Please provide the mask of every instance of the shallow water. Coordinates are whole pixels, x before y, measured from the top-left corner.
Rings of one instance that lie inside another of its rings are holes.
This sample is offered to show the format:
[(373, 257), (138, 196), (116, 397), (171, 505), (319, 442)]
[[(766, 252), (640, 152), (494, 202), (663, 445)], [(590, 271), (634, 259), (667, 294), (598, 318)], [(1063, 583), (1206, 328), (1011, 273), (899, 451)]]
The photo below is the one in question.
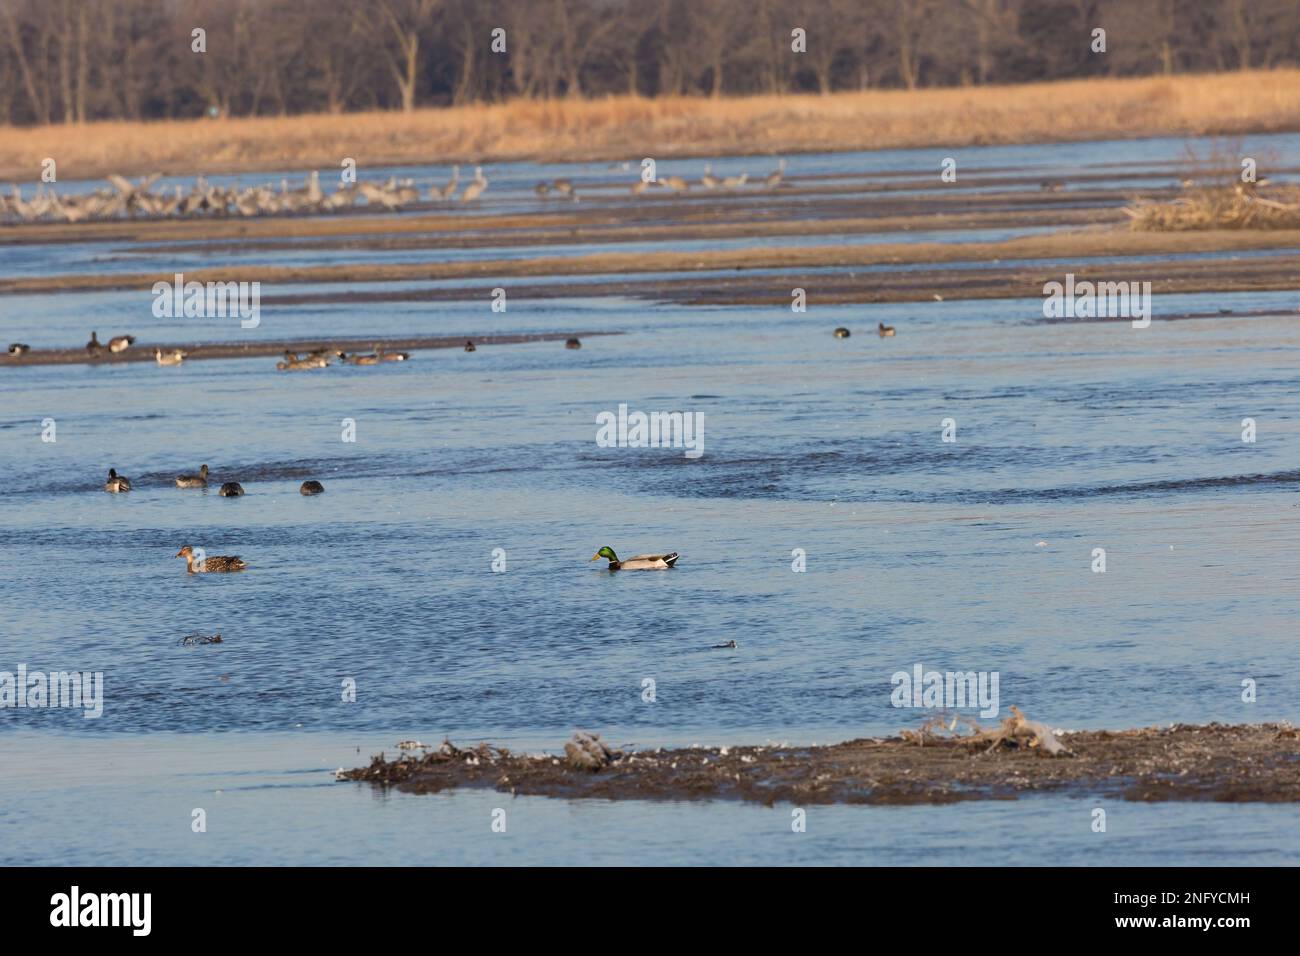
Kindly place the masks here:
[[(1300, 325), (1283, 315), (1163, 322), (1160, 316), (1222, 308), (1294, 310), (1296, 293), (1157, 296), (1154, 324), (1042, 322), (1041, 300), (957, 302), (789, 309), (681, 308), (618, 298), (516, 301), (501, 315), (482, 302), (267, 308), (255, 332), (229, 320), (155, 320), (144, 292), (2, 299), (0, 335), (38, 346), (132, 331), (144, 341), (614, 329), (575, 352), (554, 343), (419, 353), (407, 364), (283, 376), (266, 360), (5, 369), (0, 377), (0, 454), (6, 476), (0, 537), (0, 669), (103, 671), (106, 701), (97, 721), (68, 710), (0, 710), (0, 745), (21, 770), (0, 777), (0, 858), (19, 863), (30, 846), (72, 863), (97, 831), (98, 862), (700, 862), (1268, 863), (1300, 861), (1295, 808), (1125, 804), (1107, 836), (1090, 833), (1087, 796), (920, 808), (821, 808), (805, 835), (789, 834), (789, 808), (510, 800), (511, 833), (496, 841), (486, 819), (503, 795), (387, 796), (331, 777), (406, 735), (555, 748), (579, 725), (626, 744), (837, 740), (914, 726), (927, 715), (890, 706), (891, 674), (912, 668), (998, 671), (1002, 703), (1063, 728), (1300, 719), (1295, 642), (1300, 504)], [(618, 407), (703, 413), (706, 450), (598, 448), (595, 415)], [(604, 543), (624, 554), (671, 548), (683, 556), (672, 573), (611, 575), (586, 560)], [(248, 560), (244, 574), (188, 577), (174, 554), (185, 543)], [(188, 829), (198, 799), (230, 809), (203, 839)], [(176, 490), (170, 477), (208, 462), (214, 473), (210, 492)], [(110, 465), (135, 480), (129, 496), (99, 490)], [(193, 630), (223, 632), (224, 644), (186, 649), (176, 641)], [(326, 495), (303, 499), (296, 488), (308, 476), (325, 482)], [(247, 497), (221, 500), (215, 488), (238, 479)], [(1258, 682), (1258, 702), (1240, 701), (1244, 678)], [(1257, 420), (1258, 441), (1240, 440), (1244, 417)], [(870, 334), (879, 320), (899, 327), (889, 341)], [(957, 442), (941, 441), (942, 419), (956, 420)], [(1089, 570), (1097, 547), (1106, 549), (1106, 574)], [(45, 418), (57, 421), (57, 442), (40, 440)], [(807, 551), (807, 572), (790, 570), (795, 548)], [(492, 573), (493, 549), (505, 549), (507, 572)], [(341, 441), (343, 419), (356, 421), (356, 442)], [(642, 701), (643, 679), (656, 681), (656, 702)], [(340, 699), (347, 678), (356, 681), (356, 703)]]

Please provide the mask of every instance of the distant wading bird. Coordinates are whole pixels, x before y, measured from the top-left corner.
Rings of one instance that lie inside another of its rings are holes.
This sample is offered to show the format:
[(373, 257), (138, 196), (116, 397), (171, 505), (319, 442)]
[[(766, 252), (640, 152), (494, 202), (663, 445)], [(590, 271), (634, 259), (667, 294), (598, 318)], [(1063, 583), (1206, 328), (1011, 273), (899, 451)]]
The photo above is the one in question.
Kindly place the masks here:
[(483, 176), (481, 167), (476, 167), (475, 176), (474, 180), (467, 186), (462, 195), (460, 201), (463, 203), (470, 202), (476, 199), (485, 191), (489, 184), (488, 180)]
[(457, 164), (453, 169), (452, 177), (448, 183), (442, 187), (432, 187), (433, 197), (445, 201), (452, 200), (459, 183), (459, 167)]
[(241, 571), (247, 568), (247, 563), (237, 556), (216, 556), (208, 557), (200, 561), (196, 561), (192, 546), (185, 545), (174, 557), (184, 557), (187, 562), (187, 570), (188, 574), (219, 572), (232, 572)]

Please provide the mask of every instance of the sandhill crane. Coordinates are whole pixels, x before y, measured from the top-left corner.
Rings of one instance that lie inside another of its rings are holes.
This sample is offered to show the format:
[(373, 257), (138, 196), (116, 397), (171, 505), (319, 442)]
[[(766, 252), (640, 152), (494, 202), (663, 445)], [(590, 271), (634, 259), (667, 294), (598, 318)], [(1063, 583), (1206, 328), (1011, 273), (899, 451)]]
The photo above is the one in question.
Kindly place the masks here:
[(674, 175), (674, 176), (665, 177), (662, 181), (664, 185), (676, 192), (684, 192), (689, 190), (690, 186), (688, 182), (682, 177)]
[(459, 184), (459, 165), (454, 165), (451, 179), (442, 188), (436, 187), (432, 187), (432, 198), (447, 201), (453, 198), (455, 192)]
[(711, 174), (711, 164), (706, 164), (704, 172), (701, 178), (701, 185), (706, 189), (713, 189), (720, 185), (721, 180)]
[(784, 175), (787, 163), (785, 159), (783, 158), (778, 161), (778, 165), (777, 169), (767, 175), (764, 180), (765, 187), (770, 188), (774, 188), (780, 186), (784, 180)]
[(744, 173), (737, 176), (731, 176), (723, 178), (722, 185), (728, 189), (737, 188), (743, 186), (748, 180), (748, 174)]
[(488, 180), (483, 176), (481, 167), (476, 167), (475, 178), (466, 188), (461, 197), (461, 202), (469, 202), (475, 200), (482, 194), (489, 184)]

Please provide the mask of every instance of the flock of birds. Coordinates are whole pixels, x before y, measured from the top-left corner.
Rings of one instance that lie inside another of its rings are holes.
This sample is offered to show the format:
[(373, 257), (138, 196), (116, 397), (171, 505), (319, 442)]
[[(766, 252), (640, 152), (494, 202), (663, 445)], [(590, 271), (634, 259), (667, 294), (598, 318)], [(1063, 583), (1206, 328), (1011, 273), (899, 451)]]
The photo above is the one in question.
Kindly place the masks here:
[[(186, 544), (174, 557), (186, 559), (188, 574), (241, 571), (247, 568), (247, 563), (237, 556), (197, 556), (192, 546)], [(209, 466), (203, 463), (197, 473), (175, 476), (175, 485), (179, 488), (191, 489), (196, 488), (207, 489), (209, 482)], [(132, 482), (128, 477), (118, 474), (115, 468), (110, 468), (104, 491), (115, 494), (126, 493), (132, 491)], [(238, 481), (227, 481), (220, 486), (219, 495), (223, 497), (241, 497), (246, 492)], [(324, 486), (317, 480), (307, 480), (302, 483), (299, 490), (304, 497), (324, 493)]]
[[(371, 353), (348, 353), (334, 348), (318, 348), (304, 353), (288, 350), (284, 351), (282, 359), (275, 364), (278, 371), (312, 370), (330, 366), (333, 360), (356, 366), (369, 366), (389, 362), (407, 361), (411, 357), (409, 352), (388, 350), (376, 344)], [(84, 348), (91, 358), (101, 357), (105, 353), (120, 354), (132, 347), (137, 340), (133, 335), (114, 336), (106, 343), (100, 342), (96, 331), (92, 331), (90, 339)], [(154, 348), (155, 360), (159, 365), (172, 366), (181, 364), (189, 353), (181, 349)], [(23, 343), (10, 343), (8, 353), (15, 356), (21, 356), (30, 352), (30, 346)], [(574, 337), (566, 339), (565, 346), (568, 350), (582, 348), (580, 339)], [(472, 340), (467, 340), (463, 351), (474, 352), (478, 349)]]
[[(896, 329), (892, 326), (885, 325), (883, 322), (878, 322), (877, 332), (879, 337), (883, 338), (888, 337), (894, 337), (896, 334)], [(835, 338), (846, 338), (850, 337), (851, 333), (849, 329), (845, 327), (837, 327), (834, 331)]]
[[(334, 212), (364, 203), (365, 207), (397, 210), (426, 198), (412, 180), (391, 177), (385, 182), (340, 182), (333, 193), (322, 189), (319, 171), (312, 171), (301, 187), (291, 188), (286, 178), (278, 185), (261, 185), (241, 188), (215, 186), (200, 175), (188, 191), (179, 185), (153, 192), (153, 188), (163, 174), (155, 173), (134, 183), (116, 173), (106, 178), (112, 188), (101, 188), (85, 194), (60, 195), (55, 187), (40, 183), (31, 199), (24, 196), (21, 186), (12, 184), (9, 195), (0, 194), (0, 221), (34, 222), (44, 220), (74, 223), (123, 217), (158, 218), (205, 216), (230, 216), (251, 217), (280, 214), (305, 214)], [(447, 183), (430, 187), (426, 199), (436, 203), (470, 203), (480, 198), (490, 185), (481, 166), (475, 168), (475, 175), (461, 190), (460, 167), (456, 164)], [(691, 190), (692, 182), (674, 174), (655, 181), (638, 180), (631, 188), (633, 196), (641, 196), (653, 188), (679, 194)], [(704, 190), (737, 190), (750, 182), (748, 173), (716, 178), (709, 163), (698, 183)], [(561, 197), (579, 201), (578, 188), (570, 178), (538, 183), (533, 190), (540, 198)], [(785, 185), (785, 159), (761, 181), (767, 189)]]

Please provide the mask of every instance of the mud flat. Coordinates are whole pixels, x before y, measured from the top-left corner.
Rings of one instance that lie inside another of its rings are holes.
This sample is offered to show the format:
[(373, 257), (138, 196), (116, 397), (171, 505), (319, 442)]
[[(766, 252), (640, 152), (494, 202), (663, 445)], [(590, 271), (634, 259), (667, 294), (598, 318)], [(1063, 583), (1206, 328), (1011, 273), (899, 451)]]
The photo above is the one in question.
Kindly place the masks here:
[(464, 347), (468, 338), (478, 346), (485, 346), (558, 341), (562, 342), (570, 338), (584, 338), (621, 333), (581, 331), (577, 332), (489, 335), (467, 335), (378, 339), (303, 339), (201, 344), (159, 343), (139, 344), (119, 353), (102, 353), (93, 357), (83, 348), (32, 350), (22, 355), (0, 354), (0, 366), (57, 365), (89, 364), (94, 365), (155, 361), (155, 347), (167, 352), (181, 349), (185, 351), (185, 360), (230, 359), (273, 356), (280, 357), (286, 351), (302, 353), (320, 349), (337, 350), (348, 353), (368, 352), (376, 346), (391, 352)]
[(457, 788), (490, 789), (511, 794), (575, 798), (678, 800), (706, 799), (799, 804), (943, 804), (969, 800), (1014, 799), (1023, 794), (1050, 793), (1141, 801), (1300, 802), (1300, 730), (1285, 724), (1235, 725), (1177, 725), (1120, 731), (1054, 732), (1062, 750), (1053, 757), (1032, 738), (1005, 736), (999, 731), (955, 737), (923, 730), (883, 739), (862, 739), (826, 746), (732, 746), (628, 751), (608, 750), (595, 738), (579, 733), (562, 754), (520, 754), (486, 744), (464, 750), (447, 741), (439, 748), (390, 760), (378, 754), (369, 766), (340, 773), (340, 778), (416, 793), (434, 793)]

